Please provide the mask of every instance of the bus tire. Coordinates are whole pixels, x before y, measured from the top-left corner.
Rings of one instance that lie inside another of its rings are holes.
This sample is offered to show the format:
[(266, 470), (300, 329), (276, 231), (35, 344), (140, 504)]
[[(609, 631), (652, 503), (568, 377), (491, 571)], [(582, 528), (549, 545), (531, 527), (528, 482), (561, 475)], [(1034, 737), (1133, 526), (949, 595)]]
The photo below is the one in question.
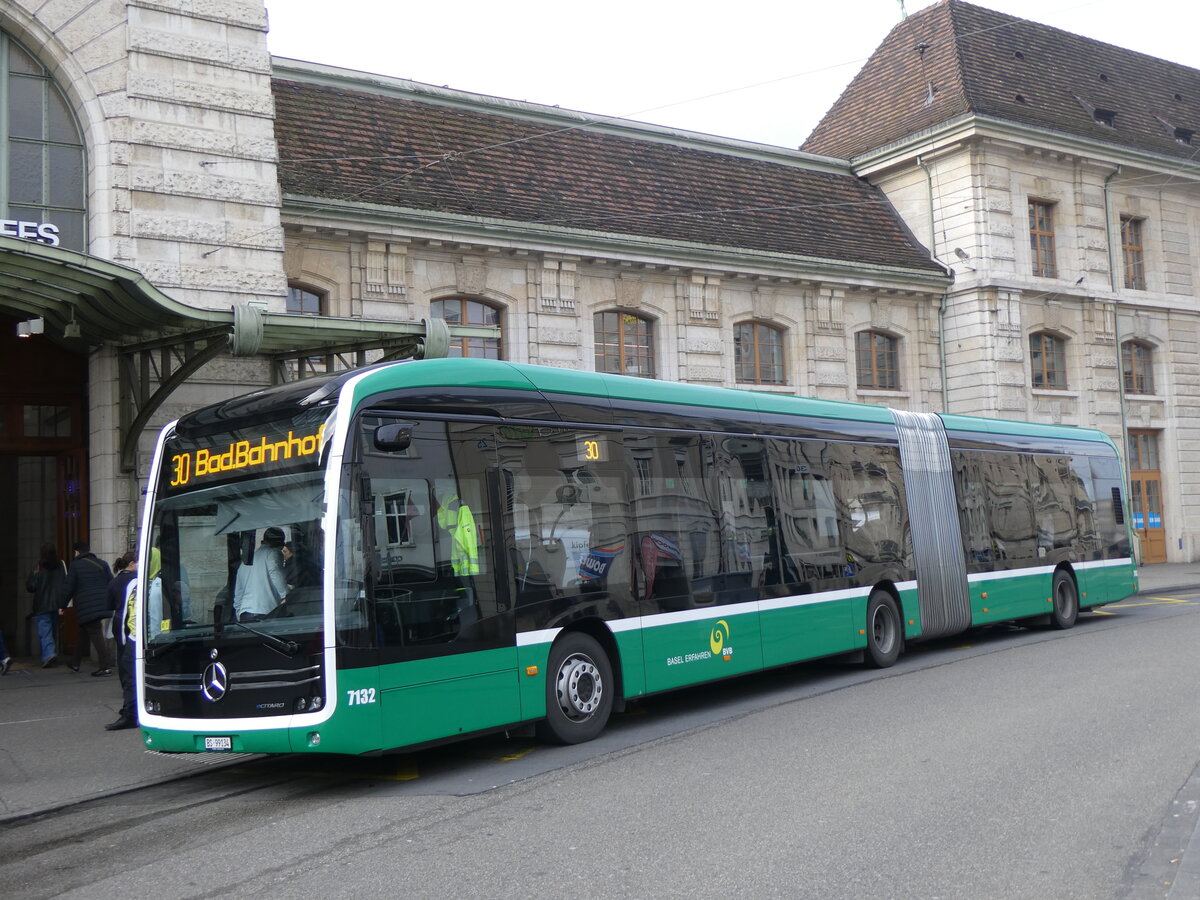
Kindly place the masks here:
[(547, 716), (537, 729), (541, 738), (550, 742), (562, 744), (582, 743), (597, 737), (606, 725), (613, 706), (615, 683), (611, 664), (606, 653), (595, 639), (581, 632), (569, 632), (556, 641), (551, 650), (548, 663), (546, 690)]
[(1051, 623), (1055, 629), (1065, 630), (1073, 627), (1076, 622), (1079, 611), (1079, 600), (1077, 587), (1074, 579), (1070, 573), (1064, 570), (1055, 571), (1053, 581)]
[(887, 590), (875, 589), (870, 594), (867, 606), (866, 623), (867, 649), (865, 660), (870, 668), (888, 668), (897, 661), (902, 647), (903, 635), (900, 616), (895, 599)]

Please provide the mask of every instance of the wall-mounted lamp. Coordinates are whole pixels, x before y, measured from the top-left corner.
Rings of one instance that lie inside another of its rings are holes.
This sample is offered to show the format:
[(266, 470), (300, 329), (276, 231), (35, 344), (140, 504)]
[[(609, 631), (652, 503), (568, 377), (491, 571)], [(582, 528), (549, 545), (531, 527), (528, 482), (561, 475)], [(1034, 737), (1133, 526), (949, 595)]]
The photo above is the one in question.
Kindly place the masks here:
[(966, 262), (971, 256), (961, 248), (957, 247), (954, 248), (954, 252), (957, 257), (962, 263), (963, 267), (971, 271), (976, 271), (976, 268)]
[(33, 335), (44, 333), (44, 319), (40, 317), (18, 323), (17, 328), (17, 334), (19, 338), (27, 338)]

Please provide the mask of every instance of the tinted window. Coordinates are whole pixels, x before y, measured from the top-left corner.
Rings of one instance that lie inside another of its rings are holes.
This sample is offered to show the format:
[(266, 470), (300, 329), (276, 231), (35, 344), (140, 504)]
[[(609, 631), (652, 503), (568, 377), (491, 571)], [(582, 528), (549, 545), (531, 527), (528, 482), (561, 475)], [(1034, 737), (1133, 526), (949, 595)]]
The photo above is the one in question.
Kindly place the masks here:
[(632, 550), (628, 522), (628, 473), (619, 436), (614, 433), (543, 426), (506, 425), (498, 427), (498, 460), (504, 516), (505, 552), (520, 631), (556, 626), (581, 615), (595, 615), (608, 619), (634, 615)]
[[(511, 644), (511, 625), (499, 618), (506, 608), (507, 596), (498, 593), (493, 539), (492, 494), (487, 475), (494, 468), (496, 441), (491, 427), (368, 416), (362, 420), (361, 445), (365, 472), (359, 501), (367, 560), (366, 589), (374, 610), (377, 640), (383, 647), (400, 648), (405, 659)], [(412, 441), (406, 449), (379, 450), (374, 445), (374, 431), (381, 425), (398, 423), (411, 427)]]

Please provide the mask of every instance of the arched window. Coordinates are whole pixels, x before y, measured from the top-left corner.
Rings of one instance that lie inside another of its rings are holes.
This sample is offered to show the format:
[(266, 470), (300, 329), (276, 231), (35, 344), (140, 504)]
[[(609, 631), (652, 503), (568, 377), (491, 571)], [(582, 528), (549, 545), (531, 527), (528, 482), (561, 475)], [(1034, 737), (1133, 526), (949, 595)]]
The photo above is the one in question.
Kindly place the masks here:
[[(447, 321), (447, 325), (501, 326), (501, 312), (497, 308), (482, 302), (465, 298), (450, 298), (431, 302), (431, 316)], [(501, 339), (480, 337), (452, 337), (448, 355), (455, 358), (461, 357), (495, 359), (501, 359)]]
[(1056, 389), (1064, 390), (1068, 387), (1065, 350), (1066, 342), (1063, 338), (1048, 332), (1038, 332), (1030, 336), (1031, 383), (1033, 388)]
[(1130, 340), (1122, 343), (1122, 368), (1125, 392), (1133, 394), (1155, 394), (1153, 372), (1153, 347), (1143, 342)]
[(604, 312), (594, 315), (595, 355), (595, 366), (597, 372), (655, 378), (655, 360), (652, 321), (632, 313), (618, 312)]
[(0, 173), (8, 173), (0, 182), (0, 205), (4, 219), (43, 227), (2, 232), (8, 236), (26, 237), (80, 251), (86, 251), (86, 172), (82, 139), (73, 112), (48, 71), (12, 38), (0, 32), (0, 79), (0, 122), (8, 126), (0, 141)]
[(785, 383), (782, 330), (762, 323), (747, 322), (734, 325), (734, 356), (736, 381), (740, 383), (781, 385)]
[(286, 312), (293, 315), (322, 315), (324, 311), (324, 295), (301, 286), (289, 285), (288, 290)]
[(855, 334), (857, 381), (859, 389), (900, 390), (900, 383), (898, 368), (898, 339), (886, 333), (875, 331), (863, 331)]

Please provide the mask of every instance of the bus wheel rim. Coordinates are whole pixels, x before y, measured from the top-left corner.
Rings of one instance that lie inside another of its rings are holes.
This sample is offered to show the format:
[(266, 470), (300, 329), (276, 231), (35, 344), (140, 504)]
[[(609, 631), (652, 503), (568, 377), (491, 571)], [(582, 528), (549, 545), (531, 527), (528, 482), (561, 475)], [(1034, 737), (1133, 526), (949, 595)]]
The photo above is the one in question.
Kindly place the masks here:
[(598, 668), (588, 657), (575, 656), (569, 659), (560, 667), (557, 683), (557, 694), (560, 707), (569, 718), (576, 720), (584, 719), (592, 715), (600, 704), (603, 693), (603, 686)]
[(1059, 616), (1064, 618), (1070, 614), (1072, 606), (1072, 597), (1070, 587), (1065, 581), (1059, 583), (1055, 596), (1055, 609)]
[(885, 606), (881, 605), (874, 610), (872, 621), (872, 630), (876, 647), (883, 653), (889, 652), (895, 639), (895, 625)]

